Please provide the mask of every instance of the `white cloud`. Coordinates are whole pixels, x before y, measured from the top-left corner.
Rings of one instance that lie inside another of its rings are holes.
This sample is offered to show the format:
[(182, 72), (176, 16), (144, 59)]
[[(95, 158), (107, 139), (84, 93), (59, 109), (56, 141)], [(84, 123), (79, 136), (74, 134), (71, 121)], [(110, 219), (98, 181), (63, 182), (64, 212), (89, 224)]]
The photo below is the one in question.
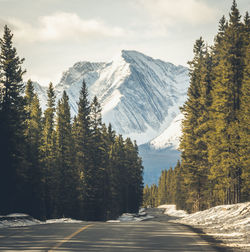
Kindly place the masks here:
[(216, 16), (217, 11), (209, 6), (204, 2), (197, 0), (135, 0), (138, 4), (146, 9), (152, 16), (155, 21), (157, 21), (163, 25), (167, 25), (168, 26), (173, 25), (180, 22), (186, 22), (193, 25), (203, 23), (212, 22)]
[(94, 38), (101, 37), (120, 37), (125, 35), (125, 31), (121, 28), (116, 26), (110, 26), (106, 24), (101, 20), (95, 19), (84, 20), (74, 13), (59, 12), (49, 16), (43, 16), (38, 19), (38, 25), (31, 24), (15, 18), (8, 18), (7, 22), (13, 30), (16, 39), (23, 42), (49, 41), (68, 40), (78, 40)]

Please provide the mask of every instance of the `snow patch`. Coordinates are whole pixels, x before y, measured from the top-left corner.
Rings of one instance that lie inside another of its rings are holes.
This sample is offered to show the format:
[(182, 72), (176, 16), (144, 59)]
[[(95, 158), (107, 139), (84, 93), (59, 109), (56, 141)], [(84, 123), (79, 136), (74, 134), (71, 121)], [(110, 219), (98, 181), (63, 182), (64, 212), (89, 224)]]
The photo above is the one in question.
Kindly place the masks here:
[(115, 90), (110, 97), (108, 97), (103, 105), (103, 109), (102, 110), (103, 114), (107, 113), (111, 110), (115, 108), (120, 101), (122, 96), (120, 92), (118, 91), (120, 90)]
[(245, 202), (247, 203), (243, 203), (228, 205), (222, 205), (188, 215), (182, 219), (176, 220), (174, 222), (186, 224), (194, 226), (200, 228), (202, 228), (204, 232), (222, 240), (226, 245), (233, 247), (238, 247), (243, 249), (250, 250), (250, 202)]
[(188, 213), (186, 211), (182, 210), (176, 210), (176, 205), (161, 205), (159, 206), (158, 207), (158, 208), (165, 209), (164, 214), (175, 217), (184, 217), (188, 216)]
[(27, 214), (21, 213), (14, 213), (12, 214), (7, 215), (3, 216), (0, 216), (0, 228), (14, 227), (18, 227), (36, 225), (41, 224), (60, 223), (81, 223), (82, 221), (69, 218), (51, 219), (44, 221), (40, 221), (32, 217)]
[(108, 220), (107, 222), (115, 223), (120, 222), (138, 222), (148, 219), (154, 218), (155, 217), (146, 214), (145, 209), (140, 209), (139, 213), (138, 214), (134, 213), (124, 213), (119, 217), (117, 218), (119, 219), (113, 220)]
[(43, 223), (42, 222), (26, 214), (22, 213), (15, 213), (4, 216), (0, 216), (0, 228), (15, 227), (28, 226), (35, 225)]
[(180, 139), (182, 134), (181, 128), (182, 120), (184, 119), (184, 115), (182, 114), (178, 114), (180, 115), (176, 116), (169, 126), (165, 131), (153, 140), (150, 142), (151, 146), (155, 148), (156, 149), (164, 149), (170, 147), (177, 149), (179, 148)]
[(57, 223), (79, 223), (83, 222), (81, 220), (77, 220), (69, 218), (62, 218), (58, 219), (50, 219), (45, 221), (46, 224)]

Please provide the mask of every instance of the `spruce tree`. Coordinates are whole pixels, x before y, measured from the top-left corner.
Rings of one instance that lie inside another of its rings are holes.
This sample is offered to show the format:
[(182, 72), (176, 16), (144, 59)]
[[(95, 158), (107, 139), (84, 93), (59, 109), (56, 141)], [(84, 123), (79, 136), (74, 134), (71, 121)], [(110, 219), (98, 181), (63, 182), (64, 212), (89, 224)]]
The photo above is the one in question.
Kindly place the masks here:
[(110, 165), (110, 179), (111, 201), (112, 211), (111, 216), (114, 218), (119, 216), (123, 212), (125, 201), (124, 202), (125, 196), (125, 189), (126, 181), (124, 181), (124, 161), (125, 154), (124, 151), (124, 141), (121, 135), (117, 136), (116, 135), (115, 141), (111, 148), (109, 155)]
[(42, 113), (38, 97), (34, 92), (33, 84), (30, 79), (26, 84), (25, 93), (25, 100), (26, 102), (25, 106), (25, 110), (27, 114), (25, 134), (26, 140), (26, 158), (28, 162), (27, 166), (28, 168), (28, 174), (27, 172), (29, 190), (27, 193), (29, 196), (30, 201), (27, 213), (30, 214), (36, 218), (43, 219), (45, 218), (44, 190), (42, 167), (40, 161), (41, 157), (42, 119)]
[(213, 99), (212, 106), (212, 119), (214, 122), (215, 132), (212, 140), (209, 146), (209, 159), (212, 164), (211, 171), (211, 179), (213, 179), (215, 186), (214, 193), (217, 199), (215, 203), (236, 203), (240, 201), (241, 193), (241, 176), (242, 170), (240, 164), (239, 152), (240, 140), (239, 114), (241, 102), (241, 92), (244, 67), (244, 46), (242, 32), (242, 25), (240, 21), (240, 15), (235, 0), (231, 8), (230, 17), (228, 25), (225, 29), (223, 36), (220, 42), (215, 45), (214, 52), (215, 67), (213, 69), (213, 73), (214, 77), (212, 95)]
[(105, 145), (104, 140), (102, 136), (102, 129), (103, 125), (102, 124), (101, 107), (96, 96), (95, 96), (91, 104), (90, 109), (90, 121), (91, 137), (90, 141), (91, 145), (91, 166), (89, 166), (88, 171), (90, 177), (88, 183), (86, 185), (91, 193), (92, 204), (91, 205), (92, 209), (91, 211), (93, 215), (92, 218), (96, 220), (102, 220), (106, 218), (106, 201), (107, 199), (105, 190), (107, 181), (106, 178), (106, 174), (107, 164), (106, 160), (107, 154), (105, 151)]
[(80, 96), (78, 104), (78, 114), (75, 120), (74, 125), (74, 129), (75, 161), (75, 165), (80, 175), (81, 179), (81, 184), (80, 188), (82, 200), (82, 204), (80, 213), (80, 217), (85, 219), (89, 219), (93, 218), (92, 214), (93, 204), (91, 188), (87, 186), (90, 185), (92, 179), (90, 171), (91, 171), (91, 140), (90, 117), (90, 105), (88, 99), (88, 93), (85, 81), (83, 79), (82, 87), (80, 92)]
[(1, 213), (4, 214), (15, 211), (24, 211), (27, 203), (26, 194), (26, 182), (27, 176), (26, 163), (24, 149), (25, 140), (24, 136), (25, 122), (26, 116), (24, 110), (24, 99), (22, 95), (23, 89), (22, 77), (25, 72), (21, 66), (24, 60), (19, 58), (12, 41), (13, 35), (8, 27), (5, 25), (4, 30), (3, 38), (0, 39), (0, 45), (1, 49), (0, 56), (0, 92), (1, 96), (0, 103), (0, 136), (1, 174), (0, 179), (1, 209)]
[(112, 175), (112, 162), (110, 159), (110, 155), (112, 147), (115, 142), (115, 132), (112, 128), (111, 124), (109, 124), (108, 129), (104, 123), (102, 126), (102, 137), (104, 145), (105, 154), (104, 159), (104, 163), (105, 171), (104, 169), (105, 174), (104, 183), (103, 194), (104, 192), (103, 199), (105, 202), (105, 210), (106, 214), (105, 219), (112, 219), (113, 217), (112, 194), (112, 179), (111, 181)]
[(250, 201), (250, 164), (250, 147), (249, 140), (250, 136), (249, 131), (250, 133), (250, 127), (249, 123), (250, 119), (250, 45), (249, 41), (250, 37), (250, 20), (248, 12), (247, 12), (244, 18), (243, 36), (244, 42), (244, 55), (245, 53), (244, 62), (245, 68), (244, 68), (242, 84), (241, 93), (241, 103), (239, 115), (240, 127), (240, 149), (239, 153), (240, 159), (240, 163), (242, 168), (241, 181), (242, 185), (241, 190), (241, 201)]
[(142, 202), (143, 186), (143, 177), (142, 179), (143, 168), (140, 157), (138, 155), (138, 148), (136, 144), (132, 142), (130, 138), (125, 139), (124, 153), (125, 151), (125, 159), (124, 168), (126, 171), (127, 181), (126, 179), (124, 190), (125, 188), (125, 211), (134, 213), (138, 212), (140, 206)]
[(158, 182), (158, 205), (166, 204), (167, 202), (167, 170), (163, 170), (161, 173), (161, 175)]
[(179, 160), (178, 160), (177, 164), (174, 170), (175, 174), (175, 194), (175, 200), (176, 208), (177, 210), (181, 209), (185, 209), (186, 193), (187, 195), (186, 189), (185, 191), (184, 176), (181, 164)]
[(77, 202), (78, 200), (78, 196), (77, 187), (79, 183), (79, 175), (73, 163), (73, 144), (72, 135), (71, 120), (69, 102), (68, 104), (69, 98), (64, 90), (62, 98), (58, 102), (57, 108), (56, 125), (56, 164), (58, 172), (59, 178), (59, 186), (58, 190), (59, 204), (59, 216), (72, 217), (77, 217), (75, 211), (78, 206)]
[(206, 170), (204, 173), (205, 165), (201, 165), (202, 161), (202, 150), (206, 147), (203, 147), (203, 142), (198, 131), (203, 110), (202, 109), (202, 99), (203, 95), (202, 93), (206, 92), (207, 87), (203, 87), (204, 77), (203, 65), (205, 57), (205, 46), (204, 42), (202, 38), (198, 39), (194, 46), (194, 58), (190, 63), (190, 86), (188, 90), (188, 99), (185, 103), (181, 109), (184, 114), (185, 118), (183, 122), (183, 134), (180, 145), (180, 149), (182, 150), (182, 162), (183, 170), (185, 174), (185, 184), (187, 185), (188, 197), (186, 202), (186, 206), (187, 210), (192, 211), (201, 210), (202, 206), (202, 196), (204, 180), (206, 180)]
[(55, 132), (54, 125), (55, 117), (54, 119), (55, 113), (55, 95), (54, 88), (52, 83), (50, 83), (47, 93), (48, 98), (47, 99), (47, 108), (44, 113), (43, 124), (42, 140), (41, 151), (41, 161), (43, 168), (43, 174), (45, 182), (45, 194), (46, 216), (48, 218), (57, 217), (58, 213), (58, 188), (59, 184), (58, 179), (58, 172), (55, 161), (56, 161), (55, 142)]

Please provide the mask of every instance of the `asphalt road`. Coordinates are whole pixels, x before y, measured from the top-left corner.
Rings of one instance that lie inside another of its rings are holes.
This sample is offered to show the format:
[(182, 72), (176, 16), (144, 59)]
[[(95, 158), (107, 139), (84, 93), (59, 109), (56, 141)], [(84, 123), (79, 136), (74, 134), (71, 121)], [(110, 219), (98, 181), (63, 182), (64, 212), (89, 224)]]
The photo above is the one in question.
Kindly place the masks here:
[(160, 210), (152, 210), (150, 214), (155, 216), (155, 219), (139, 222), (124, 222), (118, 223), (96, 222), (68, 223), (61, 223), (38, 225), (26, 227), (0, 229), (0, 251), (83, 251), (115, 252), (136, 251), (178, 251), (182, 252), (189, 251), (209, 251), (211, 252), (218, 251), (213, 248), (197, 234), (187, 227), (179, 224), (168, 222), (170, 218), (161, 214)]

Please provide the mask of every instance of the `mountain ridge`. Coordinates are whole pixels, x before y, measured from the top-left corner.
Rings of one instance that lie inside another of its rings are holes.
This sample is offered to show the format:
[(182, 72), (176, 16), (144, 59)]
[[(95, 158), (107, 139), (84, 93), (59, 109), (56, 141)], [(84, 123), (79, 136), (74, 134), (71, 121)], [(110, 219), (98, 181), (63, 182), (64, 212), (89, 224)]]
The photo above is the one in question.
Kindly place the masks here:
[[(63, 73), (59, 83), (55, 87), (57, 99), (61, 97), (63, 91), (65, 90), (69, 97), (69, 102), (73, 117), (77, 112), (77, 104), (83, 79), (85, 80), (89, 91), (89, 98), (92, 99), (96, 95), (102, 107), (102, 114), (104, 123), (111, 123), (115, 131), (119, 134), (137, 141), (138, 145), (149, 144), (151, 153), (154, 153), (153, 149), (157, 150), (164, 149), (168, 151), (172, 148), (174, 152), (178, 144), (179, 130), (170, 130), (164, 134), (168, 127), (172, 125), (172, 129), (181, 125), (173, 125), (173, 120), (180, 115), (179, 107), (182, 106), (187, 97), (187, 90), (189, 83), (188, 69), (180, 65), (177, 66), (171, 63), (156, 59), (133, 50), (123, 50), (109, 62), (93, 62), (83, 61), (77, 62), (71, 67)], [(38, 93), (43, 110), (46, 104), (45, 95), (46, 90), (37, 83), (35, 89)], [(164, 145), (164, 136), (169, 138)], [(146, 155), (147, 151), (143, 151), (142, 157)], [(175, 135), (177, 131), (177, 136), (171, 136), (171, 131)], [(180, 155), (178, 151), (174, 155), (176, 156)]]

